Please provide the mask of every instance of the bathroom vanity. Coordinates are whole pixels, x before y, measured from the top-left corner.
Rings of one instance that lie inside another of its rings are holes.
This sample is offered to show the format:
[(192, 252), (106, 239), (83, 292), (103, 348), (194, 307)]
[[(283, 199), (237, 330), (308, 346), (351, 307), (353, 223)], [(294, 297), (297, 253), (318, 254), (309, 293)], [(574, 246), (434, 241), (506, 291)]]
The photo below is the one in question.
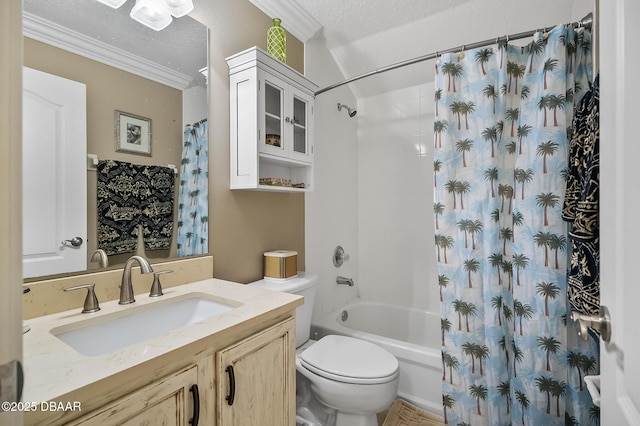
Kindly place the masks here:
[[(143, 424), (199, 425), (295, 424), (295, 308), (302, 304), (302, 297), (264, 290), (216, 279), (207, 279), (165, 289), (164, 296), (157, 298), (136, 294), (136, 303), (129, 305), (119, 305), (116, 300), (102, 303), (100, 312), (82, 315), (80, 306), (72, 310), (30, 319), (31, 331), (24, 335), (25, 387), (22, 400), (29, 409), (24, 415), (25, 425), (97, 424), (103, 425)], [(132, 339), (122, 344), (120, 336)]]

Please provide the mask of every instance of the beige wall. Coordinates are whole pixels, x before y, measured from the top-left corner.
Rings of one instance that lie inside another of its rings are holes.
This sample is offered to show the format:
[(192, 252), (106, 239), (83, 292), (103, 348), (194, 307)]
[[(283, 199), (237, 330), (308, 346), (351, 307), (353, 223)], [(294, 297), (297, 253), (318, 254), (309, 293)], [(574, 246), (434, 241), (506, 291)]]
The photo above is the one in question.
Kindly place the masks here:
[[(210, 106), (210, 247), (214, 260), (214, 277), (239, 282), (249, 282), (263, 277), (263, 252), (278, 249), (296, 250), (298, 254), (298, 268), (304, 270), (304, 195), (229, 190), (229, 82), (228, 69), (225, 58), (255, 45), (266, 50), (266, 34), (273, 21), (247, 0), (194, 0), (195, 11), (190, 15), (210, 28), (210, 48), (209, 53), (210, 73), (209, 84)], [(299, 71), (303, 71), (304, 49), (302, 42), (287, 34), (287, 50), (288, 64)], [(282, 25), (286, 30), (286, 21)]]
[[(0, 77), (0, 196), (3, 200), (0, 204), (0, 265), (1, 272), (0, 279), (0, 366), (14, 360), (22, 361), (22, 293), (20, 283), (22, 278), (21, 197), (21, 147), (22, 85), (22, 36), (21, 13), (22, 2), (18, 0), (2, 0), (0, 4)], [(10, 426), (22, 424), (22, 414), (18, 412), (4, 412), (0, 409), (0, 424)], [(6, 389), (11, 386), (3, 383)]]
[[(42, 71), (86, 84), (87, 102), (87, 153), (96, 154), (99, 159), (114, 159), (139, 164), (165, 165), (169, 164), (180, 165), (182, 152), (182, 91), (161, 84), (29, 38), (24, 38), (24, 65)], [(124, 111), (151, 119), (152, 131), (151, 157), (125, 153), (115, 152), (114, 121), (114, 110)], [(88, 234), (87, 248), (89, 256), (97, 247), (97, 233), (96, 172), (87, 172)], [(163, 258), (170, 255), (169, 250), (158, 250), (145, 253), (149, 258)], [(110, 265), (124, 263), (130, 254), (110, 257)]]

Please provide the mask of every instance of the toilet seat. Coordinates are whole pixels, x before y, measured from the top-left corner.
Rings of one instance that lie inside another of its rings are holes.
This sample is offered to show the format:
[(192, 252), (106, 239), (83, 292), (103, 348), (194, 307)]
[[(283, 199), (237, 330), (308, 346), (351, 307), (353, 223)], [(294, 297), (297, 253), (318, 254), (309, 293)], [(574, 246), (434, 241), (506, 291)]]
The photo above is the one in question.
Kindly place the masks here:
[(324, 337), (300, 354), (299, 358), (301, 366), (322, 377), (339, 382), (355, 384), (377, 384), (389, 382), (396, 379), (399, 373), (398, 362), (394, 356), (382, 348), (372, 343), (362, 340), (344, 336), (330, 335)]

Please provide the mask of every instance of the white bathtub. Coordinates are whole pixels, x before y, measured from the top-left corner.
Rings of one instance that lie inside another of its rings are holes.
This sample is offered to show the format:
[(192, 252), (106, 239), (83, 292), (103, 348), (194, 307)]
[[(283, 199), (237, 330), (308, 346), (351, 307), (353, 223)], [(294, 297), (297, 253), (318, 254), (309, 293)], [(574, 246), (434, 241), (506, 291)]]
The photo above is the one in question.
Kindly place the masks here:
[[(399, 396), (434, 413), (442, 415), (442, 393), (441, 389), (442, 371), (440, 340), (440, 314), (401, 306), (363, 300), (356, 300), (319, 319), (312, 322), (312, 338), (320, 338), (328, 334), (346, 335), (370, 341), (386, 349), (398, 358), (400, 366)], [(345, 310), (348, 317), (345, 321), (341, 320)]]

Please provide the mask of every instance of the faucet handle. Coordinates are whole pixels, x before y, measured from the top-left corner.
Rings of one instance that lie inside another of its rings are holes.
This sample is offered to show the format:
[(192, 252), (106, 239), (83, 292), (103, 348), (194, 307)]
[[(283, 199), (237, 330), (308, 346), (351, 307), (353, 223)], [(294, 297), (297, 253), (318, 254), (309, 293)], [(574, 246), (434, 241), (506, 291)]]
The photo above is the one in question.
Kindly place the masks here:
[(161, 296), (163, 295), (162, 288), (160, 280), (160, 275), (173, 272), (173, 270), (165, 270), (161, 271), (153, 272), (154, 274), (154, 278), (152, 286), (150, 292), (149, 297), (156, 297)]
[(86, 288), (88, 291), (85, 299), (83, 308), (82, 313), (90, 313), (95, 312), (100, 310), (99, 303), (94, 290), (95, 284), (91, 282), (91, 284), (80, 285), (67, 288), (64, 289), (64, 291), (72, 291), (81, 289)]
[(344, 261), (348, 261), (350, 259), (350, 255), (345, 252), (342, 246), (338, 245), (334, 250), (333, 261), (335, 267), (341, 267)]

